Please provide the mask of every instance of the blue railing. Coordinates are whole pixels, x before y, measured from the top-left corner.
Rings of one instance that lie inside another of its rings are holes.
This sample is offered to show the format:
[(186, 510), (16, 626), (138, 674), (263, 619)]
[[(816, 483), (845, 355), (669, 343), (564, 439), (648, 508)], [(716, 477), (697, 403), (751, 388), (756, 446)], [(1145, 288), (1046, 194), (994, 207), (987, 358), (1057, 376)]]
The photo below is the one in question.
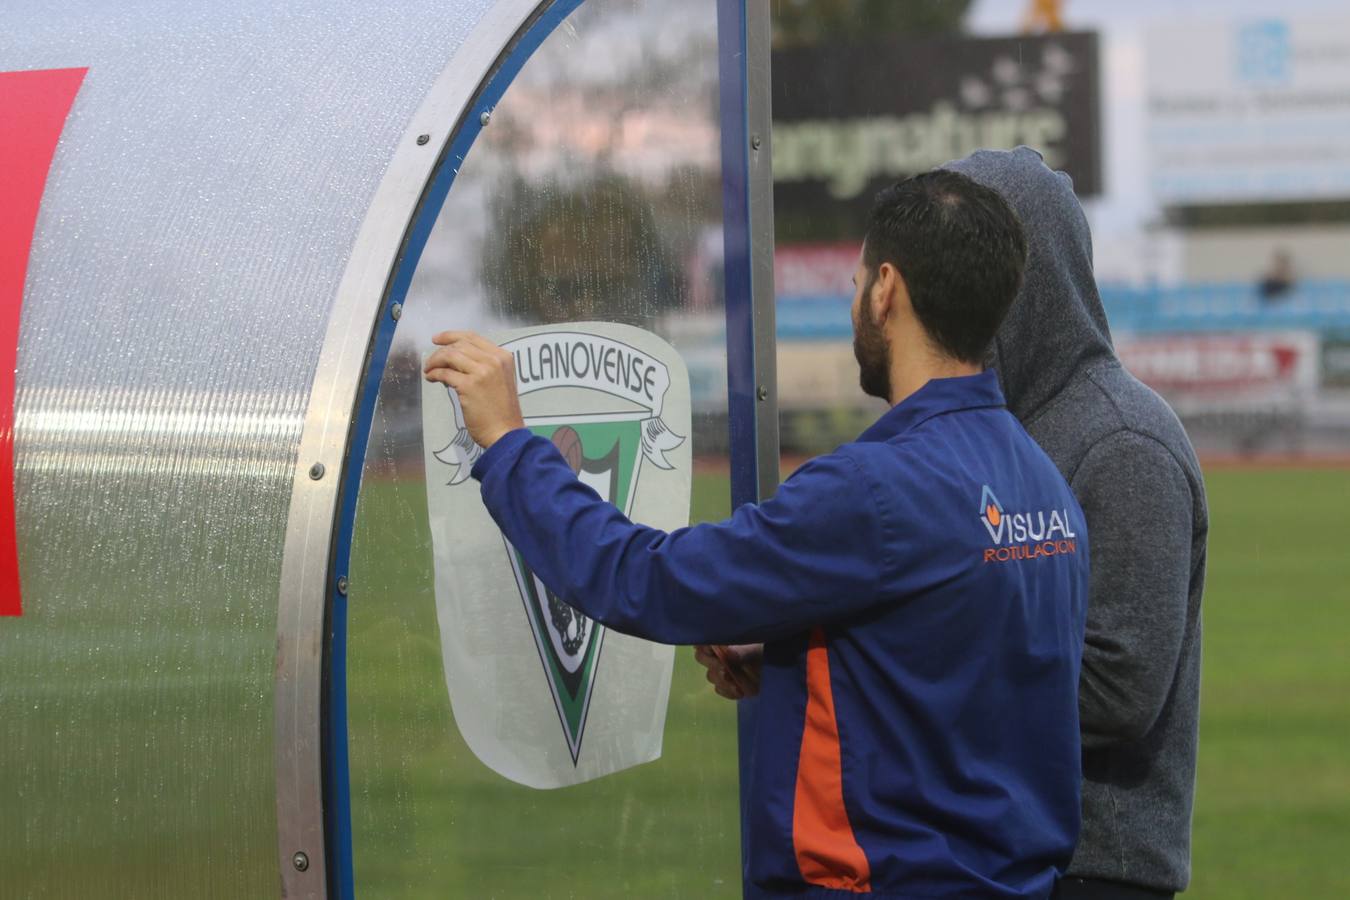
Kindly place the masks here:
[[(1252, 283), (1195, 283), (1172, 287), (1102, 286), (1100, 291), (1113, 331), (1142, 333), (1224, 331), (1313, 330), (1323, 332), (1350, 333), (1350, 280), (1302, 281), (1286, 293), (1266, 300)], [(851, 296), (833, 295), (779, 297), (777, 308), (777, 333), (779, 341), (843, 340), (852, 338), (850, 311)]]
[(1286, 293), (1264, 299), (1254, 284), (1236, 283), (1200, 283), (1168, 288), (1137, 288), (1103, 287), (1101, 293), (1112, 329), (1142, 333), (1216, 331), (1289, 330), (1350, 331), (1350, 281), (1302, 281)]

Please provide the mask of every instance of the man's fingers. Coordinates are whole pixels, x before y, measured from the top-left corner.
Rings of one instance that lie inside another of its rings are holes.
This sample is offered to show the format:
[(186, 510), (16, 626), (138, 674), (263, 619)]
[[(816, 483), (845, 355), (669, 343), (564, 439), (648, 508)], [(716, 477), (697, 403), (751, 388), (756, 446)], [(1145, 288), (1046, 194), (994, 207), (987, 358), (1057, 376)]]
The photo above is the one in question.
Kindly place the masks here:
[(739, 700), (758, 692), (759, 686), (759, 674), (757, 666), (741, 666), (738, 654), (730, 652), (733, 648), (714, 645), (694, 645), (695, 660), (706, 668), (706, 679), (715, 689), (718, 694), (729, 699)]
[(463, 342), (495, 355), (500, 354), (504, 354), (509, 355), (509, 351), (505, 351), (499, 346), (481, 335), (474, 332), (464, 332), (462, 338)]
[[(492, 446), (501, 436), (524, 425), (517, 394), (513, 354), (472, 332), (446, 331), (433, 336), (436, 348), (424, 362), (424, 375), (428, 380), (441, 382), (453, 387), (459, 396), (459, 408), (463, 415), (463, 424), (475, 442), (486, 448)], [(456, 372), (461, 378), (450, 377)]]
[(744, 677), (744, 673), (738, 669), (727, 668), (725, 677), (727, 682), (731, 685), (742, 695), (748, 695), (754, 688), (752, 684)]
[(763, 644), (721, 646), (712, 648), (726, 667), (729, 675), (746, 696), (753, 696), (758, 693), (761, 681), (763, 654)]
[(486, 362), (490, 361), (502, 369), (513, 368), (515, 359), (511, 353), (475, 332), (451, 330), (439, 333), (433, 337), (433, 343), (443, 346), (456, 348)]
[(742, 699), (744, 695), (738, 690), (733, 687), (720, 685), (715, 685), (715, 692), (720, 696), (726, 699), (733, 700), (738, 700)]
[(467, 376), (452, 369), (441, 367), (426, 372), (424, 376), (427, 381), (441, 383), (454, 389), (458, 392), (467, 380)]
[(735, 683), (725, 668), (719, 664), (715, 663), (708, 668), (705, 676), (706, 680), (715, 687), (730, 686), (735, 686)]
[(440, 333), (433, 336), (432, 343), (443, 346), (448, 345), (462, 339), (465, 335), (473, 333), (454, 330), (448, 330)]
[(439, 333), (433, 337), (432, 342), (440, 346), (463, 345), (472, 346), (485, 351), (494, 352), (502, 349), (476, 332), (451, 330)]
[(694, 648), (694, 654), (695, 660), (706, 668), (711, 669), (714, 665), (718, 664), (718, 659), (708, 646), (704, 645), (696, 645)]
[(504, 352), (489, 343), (486, 347), (470, 341), (458, 341), (448, 346), (449, 348), (458, 351), (475, 360), (485, 364), (494, 363), (498, 362), (498, 353)]
[(707, 668), (705, 677), (717, 695), (730, 700), (739, 700), (748, 695), (744, 687), (737, 679), (719, 660), (711, 648), (705, 646), (695, 647), (695, 658)]
[(429, 372), (435, 369), (450, 368), (454, 367), (453, 361), (457, 352), (449, 348), (442, 348), (432, 353), (426, 360), (424, 364), (424, 372)]
[(446, 330), (435, 335), (432, 339), (433, 343), (440, 345), (448, 345), (455, 342), (469, 339), (473, 337), (479, 337), (476, 332), (465, 330)]
[(424, 367), (424, 371), (428, 373), (434, 369), (448, 368), (467, 374), (474, 374), (483, 368), (488, 363), (456, 346), (449, 346), (436, 351), (429, 357)]

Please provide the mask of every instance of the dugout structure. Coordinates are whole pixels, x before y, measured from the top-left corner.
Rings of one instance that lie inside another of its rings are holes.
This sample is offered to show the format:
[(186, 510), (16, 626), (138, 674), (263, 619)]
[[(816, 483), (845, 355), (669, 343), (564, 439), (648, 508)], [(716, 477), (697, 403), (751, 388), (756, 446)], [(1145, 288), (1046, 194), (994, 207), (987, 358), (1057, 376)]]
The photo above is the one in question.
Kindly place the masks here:
[[(706, 436), (730, 449), (734, 502), (746, 502), (776, 484), (767, 5), (763, 0), (399, 0), (390, 3), (18, 2), (6, 6), (0, 73), (85, 70), (63, 126), (32, 231), (22, 298), (13, 410), (14, 510), (24, 614), (0, 619), (0, 897), (377, 897), (738, 892), (735, 870), (704, 871), (701, 860), (737, 836), (661, 833), (673, 796), (635, 778), (599, 781), (581, 801), (511, 793), (457, 747), (435, 658), (434, 612), (417, 576), (430, 544), (418, 497), (417, 356), (434, 326), (542, 325), (591, 313), (663, 333), (706, 374), (693, 414)], [(709, 810), (735, 780), (733, 758), (684, 779), (680, 802)], [(522, 268), (502, 235), (533, 215), (540, 224), (519, 246), (548, 248)]]

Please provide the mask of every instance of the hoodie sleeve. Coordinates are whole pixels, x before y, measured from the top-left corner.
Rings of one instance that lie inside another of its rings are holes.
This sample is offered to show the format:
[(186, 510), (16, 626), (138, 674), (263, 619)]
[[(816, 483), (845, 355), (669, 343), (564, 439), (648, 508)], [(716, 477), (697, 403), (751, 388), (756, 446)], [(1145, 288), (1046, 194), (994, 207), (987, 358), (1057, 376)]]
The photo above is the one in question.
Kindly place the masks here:
[(1090, 538), (1090, 590), (1079, 699), (1083, 743), (1088, 748), (1141, 739), (1151, 730), (1167, 700), (1175, 677), (1186, 621), (1191, 570), (1192, 504), (1189, 484), (1179, 464), (1161, 443), (1133, 432), (1121, 431), (1095, 445), (1074, 474), (1072, 485), (1086, 516)]
[(612, 629), (666, 644), (742, 643), (772, 639), (864, 609), (878, 600), (885, 556), (878, 509), (855, 462), (838, 454), (816, 458), (797, 471), (769, 501), (741, 506), (726, 522), (687, 527), (669, 533), (634, 523), (577, 478), (551, 442), (521, 429), (502, 437), (473, 466), (486, 507), (501, 530), (546, 586), (566, 603)]

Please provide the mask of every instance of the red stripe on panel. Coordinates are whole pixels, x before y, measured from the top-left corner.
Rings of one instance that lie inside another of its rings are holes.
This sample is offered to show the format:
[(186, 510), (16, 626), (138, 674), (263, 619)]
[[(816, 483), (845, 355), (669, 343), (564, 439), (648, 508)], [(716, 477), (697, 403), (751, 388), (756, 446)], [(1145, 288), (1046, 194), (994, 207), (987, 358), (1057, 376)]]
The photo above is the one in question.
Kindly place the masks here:
[(0, 73), (0, 309), (0, 615), (18, 616), (22, 611), (16, 537), (13, 454), (15, 376), (20, 319), (27, 268), (40, 203), (53, 156), (71, 106), (88, 69), (81, 68)]
[(839, 735), (830, 680), (828, 651), (823, 631), (818, 627), (812, 631), (807, 657), (807, 708), (796, 783), (793, 822), (793, 842), (798, 866), (804, 880), (815, 885), (862, 893), (870, 892), (870, 868), (865, 855), (856, 840), (843, 802), (842, 771)]

